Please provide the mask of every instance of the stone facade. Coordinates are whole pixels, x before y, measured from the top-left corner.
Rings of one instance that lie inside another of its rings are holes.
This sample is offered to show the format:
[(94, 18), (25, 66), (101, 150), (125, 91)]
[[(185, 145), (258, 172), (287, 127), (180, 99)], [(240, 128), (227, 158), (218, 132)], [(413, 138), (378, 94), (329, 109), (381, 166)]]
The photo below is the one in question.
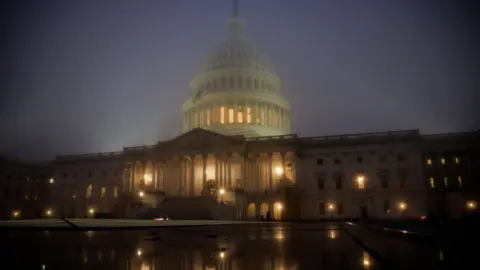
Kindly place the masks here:
[(195, 129), (171, 140), (160, 142), (154, 146), (128, 147), (121, 152), (106, 154), (57, 157), (56, 165), (56, 199), (63, 209), (62, 213), (77, 216), (88, 215), (92, 208), (96, 212), (113, 212), (121, 205), (120, 194), (128, 194), (141, 200), (145, 193), (160, 192), (167, 197), (181, 197), (212, 196), (217, 202), (234, 206), (237, 210), (237, 219), (255, 219), (270, 212), (271, 217), (277, 219), (330, 219), (367, 217), (372, 218), (419, 218), (427, 213), (426, 191), (428, 187), (424, 178), (422, 168), (421, 135), (416, 131), (408, 131), (301, 138), (295, 135), (248, 138), (240, 136), (228, 136), (201, 129)]

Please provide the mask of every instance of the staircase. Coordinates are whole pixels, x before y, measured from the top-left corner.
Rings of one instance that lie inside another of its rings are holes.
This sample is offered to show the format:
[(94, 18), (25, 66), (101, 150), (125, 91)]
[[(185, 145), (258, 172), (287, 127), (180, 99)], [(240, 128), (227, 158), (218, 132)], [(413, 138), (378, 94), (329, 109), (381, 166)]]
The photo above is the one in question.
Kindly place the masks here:
[(173, 196), (175, 197), (166, 197), (160, 205), (157, 208), (150, 210), (155, 212), (156, 215), (161, 216), (168, 216), (175, 220), (230, 220), (235, 219), (235, 206), (225, 205), (217, 205), (215, 199), (210, 196), (205, 196), (179, 197)]

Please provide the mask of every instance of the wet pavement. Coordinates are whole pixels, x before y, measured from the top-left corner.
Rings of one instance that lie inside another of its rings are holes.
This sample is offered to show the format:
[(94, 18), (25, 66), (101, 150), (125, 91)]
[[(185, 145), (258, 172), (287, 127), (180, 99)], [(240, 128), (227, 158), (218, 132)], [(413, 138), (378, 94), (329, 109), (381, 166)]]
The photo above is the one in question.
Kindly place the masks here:
[(267, 270), (314, 269), (446, 269), (440, 250), (430, 243), (418, 243), (407, 238), (385, 235), (374, 230), (338, 223), (266, 223), (262, 224), (166, 228), (137, 230), (95, 231), (22, 231), (6, 230), (0, 231), (0, 247), (6, 257), (3, 262), (5, 269), (94, 269), (157, 270), (162, 269), (197, 270), (263, 269)]

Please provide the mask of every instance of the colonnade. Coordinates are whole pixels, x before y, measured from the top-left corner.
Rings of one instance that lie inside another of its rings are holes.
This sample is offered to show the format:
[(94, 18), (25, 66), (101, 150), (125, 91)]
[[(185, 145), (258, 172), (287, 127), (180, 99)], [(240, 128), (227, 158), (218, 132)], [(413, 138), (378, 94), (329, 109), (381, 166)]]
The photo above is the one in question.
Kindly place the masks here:
[(200, 127), (207, 127), (211, 125), (224, 124), (248, 124), (264, 126), (278, 128), (282, 130), (286, 133), (290, 133), (290, 118), (289, 111), (277, 105), (263, 102), (253, 101), (240, 101), (236, 102), (222, 102), (204, 103), (185, 112), (183, 118), (183, 122), (184, 132)]
[(293, 162), (293, 156), (292, 152), (284, 153), (251, 153), (247, 155), (234, 154), (207, 154), (183, 156), (175, 156), (168, 159), (158, 160), (134, 160), (127, 162), (124, 177), (124, 190), (132, 192), (139, 190), (161, 190), (171, 196), (198, 196), (221, 188), (232, 191), (237, 188), (248, 190), (262, 190), (275, 189), (280, 181), (284, 179), (295, 181), (295, 174)]

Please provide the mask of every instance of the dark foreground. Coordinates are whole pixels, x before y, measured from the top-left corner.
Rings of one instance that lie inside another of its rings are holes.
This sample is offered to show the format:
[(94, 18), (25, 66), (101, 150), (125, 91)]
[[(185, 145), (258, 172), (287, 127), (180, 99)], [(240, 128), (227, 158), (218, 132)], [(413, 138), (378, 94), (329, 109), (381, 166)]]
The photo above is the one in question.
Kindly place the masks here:
[(218, 227), (163, 228), (152, 230), (100, 231), (21, 231), (5, 230), (0, 232), (0, 245), (4, 258), (2, 269), (96, 269), (155, 270), (164, 269), (195, 270), (266, 269), (270, 270), (305, 269), (460, 269), (461, 265), (447, 265), (443, 252), (435, 243), (380, 232), (358, 226), (347, 225), (343, 223), (336, 224), (322, 223), (267, 223), (261, 224), (224, 226)]

